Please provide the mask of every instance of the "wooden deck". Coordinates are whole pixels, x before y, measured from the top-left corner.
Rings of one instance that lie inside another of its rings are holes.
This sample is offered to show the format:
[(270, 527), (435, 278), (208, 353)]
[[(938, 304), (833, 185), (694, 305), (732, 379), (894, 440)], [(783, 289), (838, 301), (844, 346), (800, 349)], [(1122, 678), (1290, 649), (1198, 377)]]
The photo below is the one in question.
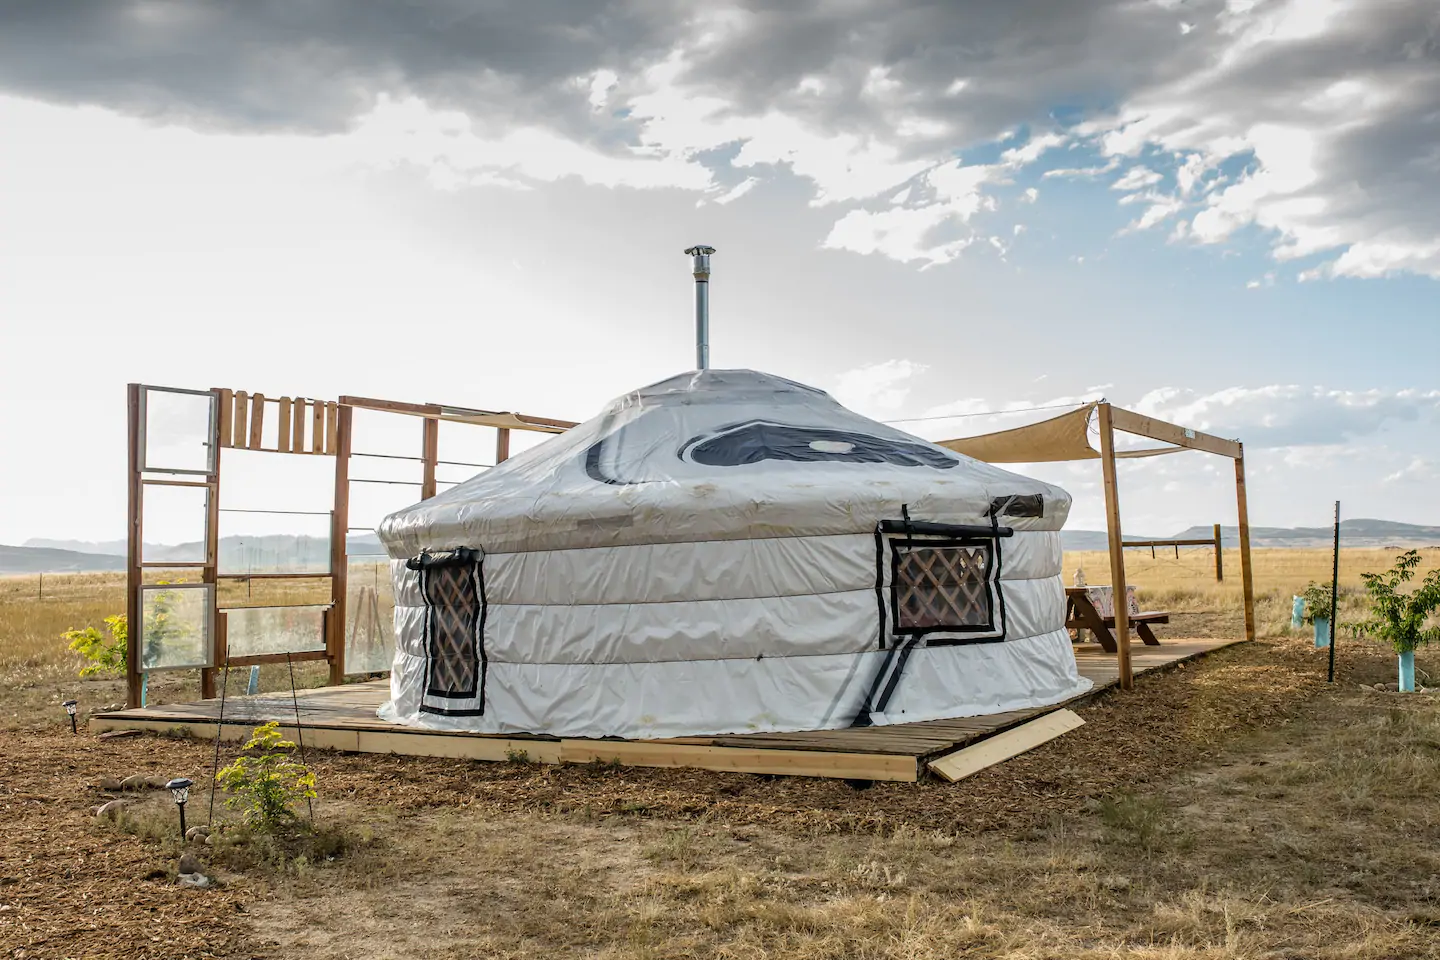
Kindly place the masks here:
[[(854, 729), (783, 733), (764, 733), (642, 741), (442, 732), (394, 725), (377, 719), (376, 710), (390, 696), (387, 680), (299, 691), (294, 702), (288, 692), (235, 697), (226, 700), (222, 736), (226, 740), (244, 740), (255, 725), (276, 719), (293, 740), (297, 707), (306, 746), (350, 751), (502, 761), (523, 751), (530, 761), (550, 763), (618, 762), (638, 766), (687, 766), (721, 771), (915, 782), (923, 772), (925, 762), (1049, 712), (1082, 701), (1118, 682), (1116, 659), (1092, 642), (1074, 648), (1080, 673), (1093, 681), (1096, 689), (1073, 700), (1043, 708), (949, 720), (939, 720)], [(93, 732), (127, 729), (173, 732), (205, 739), (216, 738), (221, 701), (216, 699), (95, 714), (89, 723)], [(1227, 639), (1163, 639), (1160, 647), (1132, 647), (1133, 669), (1137, 676), (1243, 641)]]

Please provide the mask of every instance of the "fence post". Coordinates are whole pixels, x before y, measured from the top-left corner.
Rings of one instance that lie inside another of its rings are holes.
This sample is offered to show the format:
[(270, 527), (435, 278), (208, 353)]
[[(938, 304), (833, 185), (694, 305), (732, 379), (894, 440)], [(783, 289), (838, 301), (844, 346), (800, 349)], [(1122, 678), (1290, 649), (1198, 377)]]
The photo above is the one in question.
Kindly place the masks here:
[(1215, 558), (1215, 574), (1217, 582), (1223, 582), (1223, 551), (1221, 531), (1221, 524), (1215, 523), (1213, 527)]

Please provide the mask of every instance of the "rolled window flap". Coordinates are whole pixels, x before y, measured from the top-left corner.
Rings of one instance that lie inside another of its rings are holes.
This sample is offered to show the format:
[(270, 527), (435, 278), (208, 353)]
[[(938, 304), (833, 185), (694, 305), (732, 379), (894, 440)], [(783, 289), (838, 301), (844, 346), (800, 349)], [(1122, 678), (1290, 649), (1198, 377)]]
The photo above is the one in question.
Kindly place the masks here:
[(449, 566), (472, 564), (478, 561), (483, 555), (483, 551), (466, 547), (462, 547), (445, 551), (423, 552), (419, 555), (406, 560), (406, 567), (413, 571)]
[(963, 537), (980, 537), (985, 538), (1013, 536), (1013, 528), (1004, 526), (955, 524), (923, 521), (891, 520), (887, 519), (880, 522), (881, 532), (889, 534), (912, 534), (928, 536)]
[(985, 515), (997, 518), (1003, 516), (1022, 518), (1039, 518), (1044, 516), (1044, 500), (1042, 494), (1018, 494), (991, 498), (991, 503)]

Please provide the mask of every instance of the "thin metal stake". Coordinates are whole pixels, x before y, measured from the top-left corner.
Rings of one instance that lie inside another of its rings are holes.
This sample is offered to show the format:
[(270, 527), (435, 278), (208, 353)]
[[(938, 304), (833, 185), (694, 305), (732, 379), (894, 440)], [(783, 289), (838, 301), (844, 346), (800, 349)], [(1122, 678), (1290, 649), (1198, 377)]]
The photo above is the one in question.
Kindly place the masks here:
[(224, 712), (228, 685), (228, 678), (229, 662), (227, 657), (223, 670), (219, 716), (217, 723), (217, 731), (215, 741), (214, 758), (212, 766), (212, 779), (210, 792), (209, 809), (207, 817), (207, 825), (213, 825), (213, 812), (215, 797), (217, 791), (218, 763), (221, 738), (223, 731)]
[[(292, 692), (292, 703), (294, 710), (297, 733), (297, 738), (302, 766), (308, 767), (303, 739), (303, 732), (300, 721), (300, 716), (293, 671), (293, 662), (291, 658), (291, 654), (287, 651), (286, 658)], [(307, 807), (312, 826), (314, 825), (313, 802), (311, 798), (307, 796)]]
[(1335, 501), (1334, 542), (1332, 560), (1332, 593), (1330, 609), (1330, 641), (1329, 645), (1327, 682), (1333, 683), (1335, 668), (1335, 648), (1338, 637), (1337, 608), (1338, 604), (1338, 555), (1340, 539), (1340, 501)]

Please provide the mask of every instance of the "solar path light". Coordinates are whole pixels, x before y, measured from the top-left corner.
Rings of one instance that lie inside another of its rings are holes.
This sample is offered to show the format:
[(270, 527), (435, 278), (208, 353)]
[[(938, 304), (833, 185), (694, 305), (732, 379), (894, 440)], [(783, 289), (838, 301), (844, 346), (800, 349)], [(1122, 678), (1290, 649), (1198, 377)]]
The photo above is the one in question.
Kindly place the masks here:
[(70, 699), (63, 702), (63, 706), (68, 714), (72, 729), (72, 734), (78, 734), (76, 717), (77, 711), (78, 701), (74, 699)]
[(179, 811), (180, 829), (182, 839), (186, 834), (185, 806), (188, 801), (188, 790), (193, 785), (193, 781), (187, 778), (176, 778), (169, 781), (166, 786), (171, 792)]

